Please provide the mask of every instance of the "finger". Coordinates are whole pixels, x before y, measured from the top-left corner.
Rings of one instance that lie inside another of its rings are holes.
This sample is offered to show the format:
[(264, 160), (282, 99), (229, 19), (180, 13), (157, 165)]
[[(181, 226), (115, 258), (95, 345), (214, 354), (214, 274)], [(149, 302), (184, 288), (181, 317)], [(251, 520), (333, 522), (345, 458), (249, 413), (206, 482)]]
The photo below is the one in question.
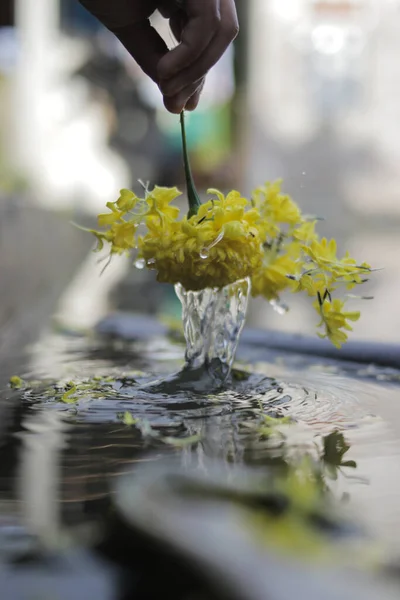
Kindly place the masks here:
[(182, 11), (184, 4), (185, 0), (158, 0), (157, 7), (160, 13), (164, 18), (169, 19), (173, 17), (177, 12)]
[(158, 71), (160, 80), (168, 80), (183, 69), (194, 62), (204, 51), (207, 47), (220, 27), (221, 18), (220, 9), (220, 0), (187, 0), (185, 6), (185, 10), (187, 17), (187, 24), (181, 34), (181, 43), (167, 54), (160, 62)]
[[(189, 110), (194, 110), (198, 104), (202, 89), (203, 89), (205, 80), (201, 80), (188, 86), (178, 94), (172, 97), (164, 97), (164, 106), (170, 113), (179, 114), (186, 108)], [(189, 104), (190, 108), (187, 108)]]
[(159, 83), (157, 67), (160, 61), (168, 52), (168, 48), (163, 40), (147, 20), (121, 28), (113, 29), (115, 34), (130, 54), (136, 61), (144, 72), (154, 80), (157, 84)]
[(157, 0), (148, 0), (144, 3), (139, 3), (132, 0), (84, 0), (80, 0), (81, 4), (115, 34), (145, 73), (157, 82), (157, 65), (161, 58), (168, 52), (168, 48), (157, 32), (152, 28), (148, 19), (157, 6)]
[(79, 0), (81, 5), (83, 6), (92, 14), (103, 23), (103, 25), (112, 31), (119, 28), (124, 27), (137, 22), (143, 21), (151, 15), (155, 10), (157, 6), (157, 0), (148, 0), (145, 2), (139, 3), (132, 0), (128, 1), (124, 0)]
[[(217, 34), (203, 53), (195, 62), (184, 69), (168, 80), (164, 80), (160, 81), (160, 89), (165, 96), (175, 96), (192, 82), (203, 78), (206, 74), (219, 60), (238, 33), (238, 24), (235, 6), (233, 0), (221, 0), (222, 18), (221, 26)], [(173, 51), (172, 51), (159, 62), (166, 61)], [(186, 32), (185, 28), (182, 35)]]
[(205, 79), (203, 79), (203, 83), (193, 95), (187, 102), (185, 106), (185, 110), (190, 111), (194, 111), (197, 107), (199, 103), (201, 95), (202, 92), (204, 87), (205, 81)]
[(176, 40), (180, 43), (182, 32), (187, 24), (187, 16), (183, 11), (179, 11), (171, 17), (169, 22), (173, 34)]

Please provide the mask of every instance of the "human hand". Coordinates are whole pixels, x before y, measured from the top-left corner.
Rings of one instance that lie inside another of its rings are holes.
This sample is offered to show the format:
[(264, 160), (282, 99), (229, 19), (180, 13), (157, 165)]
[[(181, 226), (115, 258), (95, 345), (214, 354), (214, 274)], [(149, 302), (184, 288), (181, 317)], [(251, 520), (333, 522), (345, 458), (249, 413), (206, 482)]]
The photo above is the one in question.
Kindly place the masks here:
[[(193, 110), (197, 107), (207, 72), (216, 64), (238, 33), (238, 23), (234, 0), (80, 0), (81, 4), (95, 16), (111, 31), (115, 34), (145, 73), (157, 83), (163, 95), (165, 107), (172, 113), (179, 113), (184, 109)], [(149, 18), (157, 8), (169, 20), (172, 31), (179, 44), (170, 50), (154, 28), (150, 25)]]

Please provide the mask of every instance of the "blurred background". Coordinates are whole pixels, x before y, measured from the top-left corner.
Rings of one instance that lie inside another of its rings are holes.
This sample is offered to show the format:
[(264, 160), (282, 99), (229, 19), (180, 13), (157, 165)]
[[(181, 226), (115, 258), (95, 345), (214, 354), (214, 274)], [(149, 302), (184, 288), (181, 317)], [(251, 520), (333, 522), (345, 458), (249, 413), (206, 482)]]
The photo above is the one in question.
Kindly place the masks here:
[[(92, 226), (107, 201), (114, 201), (121, 187), (141, 188), (138, 179), (156, 184), (183, 186), (178, 118), (165, 112), (157, 87), (146, 78), (112, 35), (73, 0), (2, 0), (0, 11), (0, 299), (1, 350), (11, 357), (18, 340), (29, 340), (48, 315), (55, 314), (56, 322), (75, 327), (90, 327), (108, 311), (132, 311), (172, 317), (180, 315), (172, 287), (156, 285), (152, 273), (134, 269), (126, 259), (114, 260), (102, 276), (90, 237), (72, 226), (70, 221)], [(242, 31), (234, 46), (210, 74), (200, 108), (187, 119), (195, 177), (199, 187), (240, 188), (244, 195), (269, 179), (283, 178), (285, 187), (305, 212), (323, 217), (320, 232), (337, 238), (341, 248), (383, 270), (375, 274), (365, 293), (375, 295), (375, 301), (362, 303), (363, 318), (356, 324), (354, 338), (397, 342), (400, 328), (400, 168), (400, 0), (236, 0)], [(248, 324), (261, 328), (314, 334), (315, 318), (313, 310), (297, 296), (288, 299), (291, 311), (282, 317), (263, 301), (252, 302)], [(168, 44), (174, 41), (164, 21), (155, 15), (153, 24), (161, 30)]]

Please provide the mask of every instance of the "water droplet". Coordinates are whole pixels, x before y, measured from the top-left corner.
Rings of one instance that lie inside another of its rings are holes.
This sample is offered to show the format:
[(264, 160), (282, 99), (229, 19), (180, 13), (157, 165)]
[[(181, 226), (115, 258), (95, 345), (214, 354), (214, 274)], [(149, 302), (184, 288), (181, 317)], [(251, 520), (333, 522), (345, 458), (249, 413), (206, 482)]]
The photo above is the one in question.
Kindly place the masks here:
[(208, 258), (209, 254), (209, 251), (214, 247), (223, 239), (224, 235), (224, 231), (222, 230), (214, 241), (208, 246), (203, 248), (200, 252), (200, 256), (203, 260), (204, 259)]
[(224, 231), (222, 230), (217, 237), (208, 247), (208, 249), (210, 249), (217, 245), (223, 239), (224, 235)]
[(287, 313), (289, 309), (288, 308), (286, 305), (277, 300), (274, 299), (270, 301), (270, 304), (275, 311), (280, 315), (283, 315)]
[(143, 259), (137, 259), (134, 264), (137, 269), (142, 270), (146, 265), (146, 261)]

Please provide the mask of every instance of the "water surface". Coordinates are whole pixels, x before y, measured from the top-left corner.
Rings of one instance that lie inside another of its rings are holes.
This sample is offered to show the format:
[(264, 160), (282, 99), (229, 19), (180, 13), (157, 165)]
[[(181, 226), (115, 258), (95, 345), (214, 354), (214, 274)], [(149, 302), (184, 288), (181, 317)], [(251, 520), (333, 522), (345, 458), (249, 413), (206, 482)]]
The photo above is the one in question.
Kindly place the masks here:
[[(293, 424), (283, 426), (285, 457), (313, 451), (323, 437), (336, 429), (343, 432), (351, 447), (346, 458), (357, 461), (357, 469), (342, 469), (332, 487), (337, 498), (349, 493), (350, 507), (368, 530), (387, 544), (396, 556), (400, 550), (397, 533), (400, 522), (400, 397), (399, 373), (388, 370), (352, 366), (352, 373), (341, 363), (321, 364), (316, 360), (295, 355), (280, 356), (267, 353), (268, 360), (246, 361), (246, 348), (242, 348), (236, 378), (226, 390), (200, 393), (181, 392), (171, 396), (159, 389), (157, 393), (149, 393), (148, 383), (181, 369), (183, 362), (183, 345), (163, 336), (132, 342), (47, 333), (32, 351), (30, 367), (24, 378), (29, 384), (26, 389), (12, 391), (2, 437), (0, 522), (4, 524), (17, 522), (29, 526), (31, 531), (50, 538), (61, 529), (95, 523), (107, 512), (115, 478), (120, 472), (129, 472), (139, 463), (153, 462), (170, 455), (177, 456), (186, 468), (203, 470), (209, 459), (217, 458), (228, 466), (248, 464), (265, 470), (283, 459), (282, 445), (277, 437), (271, 441), (260, 429), (265, 415), (292, 418)], [(69, 403), (61, 401), (68, 381), (78, 385), (77, 401)], [(79, 386), (89, 381), (87, 389)]]

